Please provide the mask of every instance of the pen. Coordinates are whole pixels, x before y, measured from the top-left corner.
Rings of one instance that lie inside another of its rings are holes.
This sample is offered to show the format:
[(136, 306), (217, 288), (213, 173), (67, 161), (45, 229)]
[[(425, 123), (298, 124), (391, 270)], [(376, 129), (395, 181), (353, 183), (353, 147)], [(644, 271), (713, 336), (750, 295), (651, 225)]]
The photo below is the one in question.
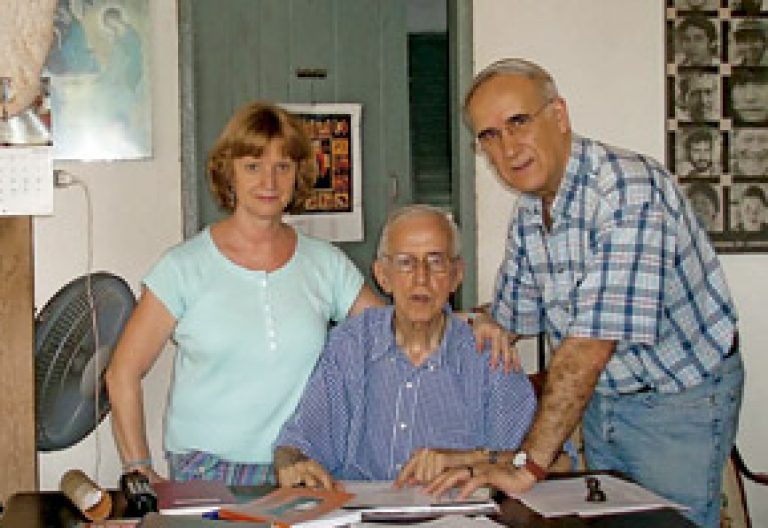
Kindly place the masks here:
[(205, 512), (201, 515), (204, 519), (215, 520), (219, 520), (218, 511), (216, 510), (212, 510), (214, 511)]

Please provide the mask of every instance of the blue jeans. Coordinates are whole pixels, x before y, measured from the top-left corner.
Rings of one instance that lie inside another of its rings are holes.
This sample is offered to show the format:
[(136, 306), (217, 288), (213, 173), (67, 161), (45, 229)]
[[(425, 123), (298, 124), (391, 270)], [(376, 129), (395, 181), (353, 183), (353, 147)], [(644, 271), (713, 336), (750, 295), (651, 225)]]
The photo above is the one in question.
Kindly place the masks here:
[(722, 469), (734, 443), (742, 397), (744, 375), (740, 353), (728, 357), (702, 384), (677, 394), (665, 394), (646, 392), (616, 396), (594, 394), (585, 413), (583, 427), (587, 464), (590, 469), (608, 469), (620, 471), (640, 484), (669, 499), (692, 508), (685, 515), (700, 526), (719, 528)]

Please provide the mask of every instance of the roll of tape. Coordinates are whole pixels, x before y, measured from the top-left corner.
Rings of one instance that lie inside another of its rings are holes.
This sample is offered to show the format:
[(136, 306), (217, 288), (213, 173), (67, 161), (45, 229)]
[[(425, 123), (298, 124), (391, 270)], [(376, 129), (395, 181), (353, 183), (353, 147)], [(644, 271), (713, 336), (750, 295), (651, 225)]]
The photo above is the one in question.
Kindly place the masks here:
[(66, 472), (62, 477), (60, 483), (60, 490), (83, 514), (87, 518), (92, 521), (101, 521), (105, 519), (110, 515), (112, 508), (112, 503), (110, 494), (98, 486), (86, 475), (80, 470), (74, 469)]

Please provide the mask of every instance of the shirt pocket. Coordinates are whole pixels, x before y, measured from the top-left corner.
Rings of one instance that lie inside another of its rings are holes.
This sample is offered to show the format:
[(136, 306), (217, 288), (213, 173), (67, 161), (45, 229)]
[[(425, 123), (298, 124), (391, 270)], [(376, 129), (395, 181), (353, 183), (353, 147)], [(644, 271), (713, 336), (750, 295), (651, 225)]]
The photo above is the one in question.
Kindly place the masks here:
[(543, 289), (543, 295), (546, 317), (552, 326), (564, 334), (573, 322), (576, 314), (577, 288), (584, 278), (566, 269), (556, 269), (554, 274), (544, 280)]

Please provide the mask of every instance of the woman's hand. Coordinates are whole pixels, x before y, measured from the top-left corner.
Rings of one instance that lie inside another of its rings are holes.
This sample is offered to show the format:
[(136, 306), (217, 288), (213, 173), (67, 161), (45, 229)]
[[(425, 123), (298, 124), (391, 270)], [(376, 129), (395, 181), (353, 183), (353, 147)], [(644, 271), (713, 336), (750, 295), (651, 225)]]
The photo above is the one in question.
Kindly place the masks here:
[(341, 483), (335, 481), (322, 465), (306, 456), (301, 450), (292, 446), (280, 446), (275, 450), (274, 463), (278, 485), (282, 487), (295, 487), (302, 486), (312, 488), (321, 488), (329, 490), (343, 490)]
[(291, 487), (302, 486), (310, 488), (320, 488), (330, 490), (340, 490), (344, 487), (339, 483), (335, 482), (329, 473), (318, 463), (310, 459), (306, 459), (294, 463), (288, 466), (277, 469), (277, 477), (278, 485), (282, 487)]

